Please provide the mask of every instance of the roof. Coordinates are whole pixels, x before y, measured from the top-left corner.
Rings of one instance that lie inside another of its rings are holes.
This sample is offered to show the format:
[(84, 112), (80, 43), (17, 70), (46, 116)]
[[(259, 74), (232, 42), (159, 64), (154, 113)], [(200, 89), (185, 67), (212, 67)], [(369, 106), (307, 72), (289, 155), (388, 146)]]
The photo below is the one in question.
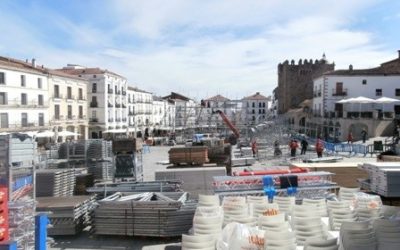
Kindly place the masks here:
[(106, 69), (102, 69), (97, 67), (95, 68), (68, 68), (56, 69), (56, 71), (61, 71), (68, 74), (75, 75), (82, 75), (99, 74), (111, 74), (118, 77), (125, 78), (125, 77), (113, 72)]
[(207, 99), (204, 100), (207, 101), (215, 101), (220, 102), (225, 101), (229, 101), (231, 100), (223, 96), (218, 94), (218, 95), (211, 97)]
[(257, 92), (254, 94), (243, 98), (242, 100), (268, 100), (268, 98), (263, 95), (260, 94), (260, 92)]
[(138, 92), (150, 94), (152, 94), (152, 93), (138, 88), (136, 87), (128, 86), (128, 90)]
[(348, 76), (367, 75), (365, 76), (374, 75), (400, 75), (400, 58), (399, 58), (383, 63), (382, 62), (381, 66), (373, 68), (365, 69), (357, 69), (337, 70), (328, 72), (323, 75), (337, 75)]
[(0, 56), (0, 66), (7, 67), (5, 68), (15, 69), (28, 72), (36, 73), (47, 74), (46, 69), (41, 66), (37, 67), (39, 66), (34, 67), (32, 64), (32, 63), (20, 60), (7, 57), (4, 57)]
[(46, 68), (47, 72), (51, 75), (55, 75), (61, 77), (73, 79), (87, 82), (87, 80), (83, 78), (79, 77), (78, 76), (69, 74), (61, 71), (50, 69)]
[(191, 99), (187, 97), (175, 92), (171, 92), (171, 94), (163, 97), (163, 99), (171, 99), (180, 100), (187, 101), (191, 100)]

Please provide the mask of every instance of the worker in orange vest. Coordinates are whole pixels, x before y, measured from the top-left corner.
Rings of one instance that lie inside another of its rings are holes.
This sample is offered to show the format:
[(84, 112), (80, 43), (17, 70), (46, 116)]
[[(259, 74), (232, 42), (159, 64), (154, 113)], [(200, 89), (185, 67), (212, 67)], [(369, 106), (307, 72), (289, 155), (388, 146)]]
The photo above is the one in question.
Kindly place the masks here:
[(299, 146), (296, 140), (292, 139), (289, 145), (289, 147), (291, 151), (291, 156), (294, 157), (296, 156), (296, 151)]
[(257, 144), (256, 140), (253, 140), (251, 146), (253, 154), (253, 157), (255, 157), (257, 153)]
[(322, 156), (322, 155), (324, 148), (324, 142), (318, 137), (317, 141), (316, 142), (315, 148), (317, 153), (318, 158), (321, 158)]

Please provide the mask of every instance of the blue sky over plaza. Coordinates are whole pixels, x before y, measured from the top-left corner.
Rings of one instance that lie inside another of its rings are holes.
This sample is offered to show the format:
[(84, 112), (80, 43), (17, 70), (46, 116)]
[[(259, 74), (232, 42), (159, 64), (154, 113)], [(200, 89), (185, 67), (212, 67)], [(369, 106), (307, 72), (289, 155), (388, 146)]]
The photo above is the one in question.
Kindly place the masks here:
[(109, 69), (127, 77), (130, 84), (162, 95), (175, 91), (198, 98), (220, 94), (233, 98), (238, 98), (259, 91), (269, 95), (277, 83), (276, 65), (287, 59), (319, 59), (324, 51), (330, 61), (335, 61), (337, 69), (353, 64), (355, 68), (373, 67), (384, 61), (396, 57), (400, 39), (400, 1), (377, 0), (329, 1), (300, 0), (296, 1), (284, 0), (240, 0), (192, 0), (105, 1), (99, 0), (80, 1), (76, 0), (44, 1), (1, 0), (0, 5), (0, 54), (19, 59), (36, 58), (39, 64), (55, 68), (71, 63), (92, 67), (100, 67)]

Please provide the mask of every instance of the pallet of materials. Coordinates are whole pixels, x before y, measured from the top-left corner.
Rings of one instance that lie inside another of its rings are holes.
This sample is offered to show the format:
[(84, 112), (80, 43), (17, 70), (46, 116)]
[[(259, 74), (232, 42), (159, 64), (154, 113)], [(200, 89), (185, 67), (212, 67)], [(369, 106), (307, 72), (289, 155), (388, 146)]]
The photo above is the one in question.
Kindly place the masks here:
[(98, 235), (114, 235), (137, 236), (166, 237), (180, 236), (181, 234), (186, 233), (192, 226), (192, 222), (197, 203), (188, 199), (187, 193), (177, 192), (167, 192), (159, 193), (148, 192), (144, 193), (123, 195), (122, 193), (116, 193), (103, 199), (98, 201), (99, 205), (95, 210), (94, 215), (94, 233)]
[(368, 174), (368, 180), (363, 182), (368, 182), (369, 188), (372, 192), (376, 193), (385, 197), (400, 197), (400, 162), (378, 162), (374, 163), (364, 163), (361, 168), (365, 170)]
[(50, 196), (55, 197), (68, 196), (72, 196), (74, 192), (75, 184), (75, 173), (74, 169), (42, 169), (36, 171), (36, 196), (39, 197)]
[(208, 151), (207, 147), (196, 146), (193, 146), (189, 147), (175, 147), (170, 149), (169, 152), (169, 159), (170, 163), (175, 165), (184, 164), (193, 164), (202, 165), (205, 163), (209, 162), (208, 155)]
[(91, 214), (95, 207), (95, 201), (94, 196), (73, 196), (69, 197), (41, 197), (37, 198), (37, 202), (36, 212), (45, 212), (49, 213), (48, 216), (51, 226), (48, 230), (48, 235), (52, 236), (61, 235), (75, 235), (79, 233), (86, 227), (91, 225)]

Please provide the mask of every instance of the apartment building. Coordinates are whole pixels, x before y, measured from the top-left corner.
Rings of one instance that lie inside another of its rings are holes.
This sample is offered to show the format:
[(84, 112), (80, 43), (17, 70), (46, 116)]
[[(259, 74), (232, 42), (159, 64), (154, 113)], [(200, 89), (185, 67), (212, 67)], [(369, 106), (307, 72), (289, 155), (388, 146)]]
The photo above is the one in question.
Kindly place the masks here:
[(269, 109), (268, 105), (271, 101), (271, 97), (267, 97), (261, 94), (259, 93), (261, 92), (256, 92), (255, 94), (245, 97), (242, 100), (242, 110), (243, 108), (242, 116), (241, 118), (244, 123), (248, 125), (258, 124), (264, 121), (266, 121), (268, 114)]
[(87, 96), (89, 104), (88, 108), (89, 128), (89, 138), (103, 138), (105, 133), (109, 136), (120, 133), (126, 133), (128, 127), (127, 88), (127, 81), (124, 77), (105, 69), (95, 68), (87, 68), (82, 66), (69, 64), (68, 66), (58, 70), (68, 74), (74, 75), (82, 78), (88, 81)]
[[(48, 70), (49, 76), (48, 82), (49, 84), (49, 112), (51, 129), (58, 132), (67, 131), (75, 133), (77, 135), (69, 136), (75, 139), (88, 139), (88, 121), (87, 112), (88, 108), (87, 95), (87, 89), (88, 81), (80, 77), (59, 71), (52, 70)], [(59, 137), (59, 141), (65, 139), (65, 137)]]
[(36, 65), (35, 58), (31, 62), (23, 61), (5, 57), (0, 57), (0, 132), (36, 131), (48, 129), (49, 125), (49, 118), (48, 109), (49, 105), (48, 96), (48, 80), (47, 73), (45, 69)]
[(153, 110), (152, 105), (153, 101), (152, 97), (152, 93), (134, 87), (128, 86), (128, 99), (129, 107), (128, 111), (129, 117), (129, 131), (136, 131), (136, 136), (141, 137), (144, 135), (146, 137), (150, 136), (152, 128), (153, 128), (152, 119)]

